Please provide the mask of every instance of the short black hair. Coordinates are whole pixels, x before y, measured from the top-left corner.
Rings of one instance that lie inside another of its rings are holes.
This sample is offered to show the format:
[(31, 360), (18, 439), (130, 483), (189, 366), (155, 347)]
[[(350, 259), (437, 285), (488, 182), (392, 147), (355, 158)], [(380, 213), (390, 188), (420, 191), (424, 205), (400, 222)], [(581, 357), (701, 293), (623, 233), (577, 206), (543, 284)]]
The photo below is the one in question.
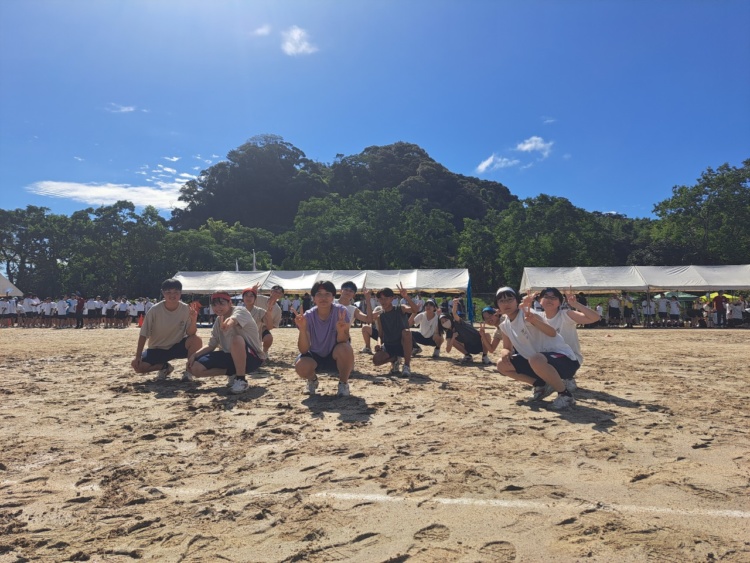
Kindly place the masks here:
[(272, 286), (271, 290), (279, 290), (283, 293), (281, 294), (285, 294), (285, 292), (284, 288), (280, 285), (277, 284), (277, 285)]
[(377, 297), (382, 297), (380, 296), (389, 297), (393, 297), (394, 293), (392, 289), (388, 288), (384, 288), (377, 292)]
[(336, 294), (336, 289), (334, 284), (329, 280), (322, 280), (315, 283), (311, 289), (311, 293), (313, 296), (317, 293), (319, 289), (323, 289), (329, 292), (335, 296)]
[(357, 285), (352, 281), (347, 281), (343, 283), (342, 282), (341, 289), (348, 289), (346, 288), (353, 290), (356, 294), (357, 290)]
[(170, 278), (163, 281), (161, 285), (161, 290), (164, 291), (168, 290), (175, 289), (182, 291), (182, 284), (178, 279)]

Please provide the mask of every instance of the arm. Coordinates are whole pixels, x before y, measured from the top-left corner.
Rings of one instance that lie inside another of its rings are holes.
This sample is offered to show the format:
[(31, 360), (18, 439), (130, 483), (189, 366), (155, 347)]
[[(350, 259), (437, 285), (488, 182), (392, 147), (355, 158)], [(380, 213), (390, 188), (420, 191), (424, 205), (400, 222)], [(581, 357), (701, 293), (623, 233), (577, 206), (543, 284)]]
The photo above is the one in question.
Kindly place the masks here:
[(349, 341), (350, 337), (349, 331), (350, 327), (350, 322), (347, 322), (346, 317), (347, 313), (346, 309), (342, 307), (343, 308), (339, 311), (338, 320), (336, 324), (337, 336), (337, 343), (344, 343)]
[(355, 318), (366, 324), (372, 324), (371, 298), (371, 292), (369, 289), (363, 288), (366, 314), (363, 314), (359, 309), (355, 309)]
[(576, 295), (571, 292), (565, 296), (569, 306), (575, 310), (570, 310), (567, 312), (568, 316), (578, 324), (591, 324), (600, 321), (601, 316), (595, 311), (577, 301)]
[(197, 322), (198, 314), (196, 310), (189, 306), (189, 320), (188, 324), (186, 328), (186, 336), (194, 336), (197, 332)]
[(299, 314), (295, 316), (294, 322), (299, 331), (298, 338), (298, 349), (301, 354), (306, 354), (310, 349), (310, 340), (307, 328), (307, 320), (303, 314)]

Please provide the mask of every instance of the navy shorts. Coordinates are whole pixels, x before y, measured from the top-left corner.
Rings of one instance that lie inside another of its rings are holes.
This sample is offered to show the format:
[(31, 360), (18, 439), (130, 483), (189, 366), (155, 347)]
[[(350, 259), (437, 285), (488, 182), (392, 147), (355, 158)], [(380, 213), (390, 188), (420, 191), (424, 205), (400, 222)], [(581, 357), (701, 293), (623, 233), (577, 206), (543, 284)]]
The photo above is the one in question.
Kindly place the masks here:
[[(580, 366), (578, 360), (572, 360), (563, 354), (546, 352), (542, 354), (547, 358), (548, 363), (555, 368), (562, 380), (572, 379)], [(542, 385), (546, 383), (532, 369), (527, 359), (517, 354), (511, 355), (511, 362), (518, 373), (530, 376), (536, 379), (534, 385)]]
[(422, 335), (421, 332), (416, 331), (412, 331), (412, 339), (413, 343), (415, 343), (427, 346), (438, 346), (435, 342), (433, 337), (428, 338)]
[(144, 351), (141, 359), (142, 361), (151, 365), (164, 364), (173, 359), (184, 359), (188, 357), (188, 351), (186, 347), (186, 342), (187, 338), (185, 338), (178, 342), (168, 349), (162, 349), (150, 348)]
[[(231, 354), (220, 350), (215, 350), (196, 359), (196, 361), (200, 363), (207, 369), (224, 369), (227, 375), (236, 375), (236, 369)], [(245, 348), (246, 354), (246, 362), (245, 373), (250, 373), (255, 371), (261, 366), (263, 362), (255, 351), (250, 346), (246, 344)]]
[(311, 358), (317, 363), (315, 370), (316, 373), (324, 372), (328, 373), (333, 372), (338, 372), (338, 368), (336, 360), (333, 357), (333, 351), (325, 357), (312, 352), (308, 352), (304, 354), (300, 354), (296, 357), (298, 362), (301, 358)]

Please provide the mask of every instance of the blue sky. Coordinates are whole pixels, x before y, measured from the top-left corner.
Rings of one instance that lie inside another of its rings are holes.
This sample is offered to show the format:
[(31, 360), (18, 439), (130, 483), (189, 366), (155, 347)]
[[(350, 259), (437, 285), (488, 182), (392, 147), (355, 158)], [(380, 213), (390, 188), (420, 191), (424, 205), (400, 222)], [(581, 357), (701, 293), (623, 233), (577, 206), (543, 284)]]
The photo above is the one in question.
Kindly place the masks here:
[(522, 199), (543, 193), (560, 196), (587, 210), (614, 211), (633, 217), (649, 217), (654, 204), (669, 197), (674, 185), (694, 185), (704, 169), (727, 163), (737, 167), (750, 156), (750, 2), (743, 0), (712, 1), (564, 0), (259, 1), (221, 0), (3, 0), (0, 4), (0, 167), (3, 171), (1, 207), (8, 210), (37, 204), (63, 214), (128, 198), (138, 206), (153, 204), (167, 217), (182, 184), (255, 135), (276, 133), (317, 161), (331, 163), (339, 153), (351, 156), (370, 146), (403, 141), (417, 144), (452, 172), (501, 182)]

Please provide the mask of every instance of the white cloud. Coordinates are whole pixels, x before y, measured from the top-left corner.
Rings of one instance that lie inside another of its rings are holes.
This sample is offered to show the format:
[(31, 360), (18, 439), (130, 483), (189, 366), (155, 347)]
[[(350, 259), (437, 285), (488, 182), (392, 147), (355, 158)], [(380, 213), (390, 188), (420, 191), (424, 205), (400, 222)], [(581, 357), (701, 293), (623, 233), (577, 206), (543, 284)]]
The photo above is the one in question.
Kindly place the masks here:
[(253, 31), (253, 34), (257, 36), (268, 36), (271, 32), (271, 27), (268, 23), (258, 28)]
[(73, 158), (78, 161), (81, 162), (85, 160), (83, 158), (78, 156), (74, 156)]
[(499, 169), (511, 167), (518, 165), (520, 161), (516, 159), (510, 159), (493, 154), (488, 158), (480, 163), (476, 168), (476, 173), (481, 174)]
[(162, 158), (171, 162), (175, 162), (179, 161), (181, 157), (173, 156), (175, 157), (164, 157)]
[(550, 154), (553, 141), (545, 142), (544, 139), (538, 136), (533, 136), (516, 145), (516, 151), (527, 152), (532, 152), (536, 151), (541, 153), (544, 159)]
[(88, 184), (72, 182), (40, 181), (26, 187), (27, 191), (37, 195), (69, 199), (89, 205), (111, 205), (120, 200), (127, 200), (139, 207), (151, 205), (159, 209), (166, 210), (185, 207), (185, 203), (178, 201), (179, 191), (182, 186), (182, 182), (156, 182), (156, 186), (133, 186), (125, 184), (104, 183), (100, 184)]
[(291, 56), (312, 54), (318, 50), (318, 48), (309, 42), (307, 32), (297, 26), (293, 26), (282, 33), (283, 40), (282, 45), (282, 49), (286, 54)]
[(177, 170), (175, 169), (166, 167), (160, 164), (159, 163), (158, 168), (161, 169), (156, 171), (161, 172), (165, 172), (169, 174), (176, 174)]
[(180, 178), (193, 179), (197, 178), (197, 176), (187, 173), (181, 173), (177, 176)]
[(107, 111), (113, 113), (128, 113), (136, 111), (136, 106), (122, 106), (122, 105), (110, 102), (105, 109)]

